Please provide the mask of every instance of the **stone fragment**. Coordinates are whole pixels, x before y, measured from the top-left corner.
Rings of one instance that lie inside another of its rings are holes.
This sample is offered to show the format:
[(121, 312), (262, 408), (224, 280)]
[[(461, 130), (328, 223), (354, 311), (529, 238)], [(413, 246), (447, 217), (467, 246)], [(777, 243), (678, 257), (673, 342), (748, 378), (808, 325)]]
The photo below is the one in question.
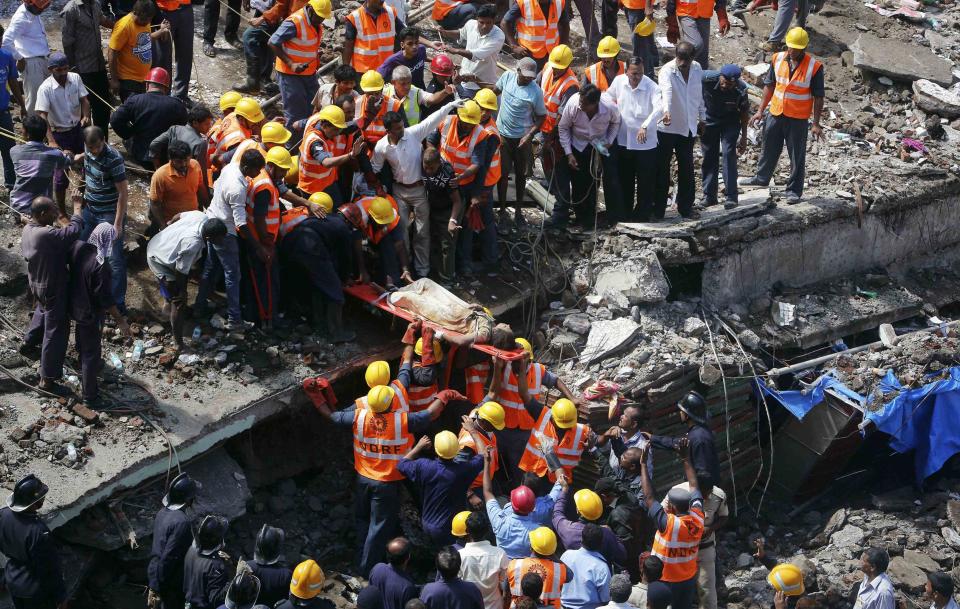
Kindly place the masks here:
[(741, 568), (746, 568), (752, 565), (754, 561), (753, 556), (747, 553), (740, 553), (737, 558), (737, 567), (743, 569)]
[(702, 319), (695, 317), (689, 317), (684, 322), (683, 330), (686, 335), (696, 337), (706, 332), (707, 328), (706, 324)]
[(960, 535), (953, 528), (949, 527), (944, 527), (940, 530), (942, 535), (947, 544), (957, 550), (960, 550)]
[(721, 372), (718, 368), (711, 364), (705, 364), (700, 366), (699, 375), (700, 382), (708, 386), (712, 386), (718, 382), (722, 377)]
[(590, 330), (591, 326), (591, 322), (589, 318), (586, 314), (574, 314), (566, 316), (564, 320), (563, 327), (579, 335), (586, 335)]
[(99, 413), (96, 412), (87, 407), (79, 403), (72, 407), (73, 412), (87, 422), (90, 423), (97, 421), (99, 417)]
[(580, 356), (580, 361), (587, 365), (605, 358), (607, 355), (615, 352), (632, 342), (640, 330), (640, 325), (628, 318), (620, 318), (613, 320), (596, 322), (591, 326), (586, 345)]
[(871, 495), (871, 503), (878, 509), (889, 512), (909, 510), (913, 506), (914, 496), (914, 492), (908, 487), (902, 487), (889, 492), (877, 495)]
[(746, 329), (737, 334), (739, 340), (744, 347), (745, 348), (751, 350), (757, 350), (760, 346), (760, 338), (756, 333), (749, 329)]
[(906, 562), (926, 572), (940, 571), (940, 565), (932, 558), (929, 555), (913, 550), (908, 549), (904, 551), (903, 557)]
[(75, 426), (56, 421), (53, 425), (46, 425), (40, 430), (39, 435), (40, 439), (47, 443), (56, 445), (70, 443), (80, 443), (85, 440), (86, 434), (84, 430)]
[(157, 335), (161, 334), (164, 330), (163, 326), (159, 324), (154, 324), (147, 327), (147, 332), (152, 335)]
[(844, 527), (832, 535), (830, 539), (833, 544), (839, 548), (858, 548), (864, 543), (865, 536), (864, 530), (856, 526), (848, 524)]
[(763, 80), (769, 70), (770, 64), (766, 62), (749, 65), (744, 67), (742, 73), (743, 80), (758, 87), (763, 88), (764, 86)]
[(925, 79), (913, 81), (912, 86), (916, 105), (922, 110), (950, 119), (960, 116), (960, 95), (951, 90), (944, 88), (937, 84)]
[(850, 47), (854, 55), (853, 60), (855, 68), (876, 74), (888, 76), (895, 80), (910, 82), (925, 79), (944, 87), (949, 87), (953, 82), (952, 63), (948, 60), (938, 56), (927, 48), (920, 45), (901, 42), (892, 38), (879, 38), (872, 34), (862, 32)]
[(593, 290), (598, 294), (614, 297), (609, 301), (620, 305), (616, 296), (624, 297), (628, 304), (624, 306), (665, 301), (669, 292), (669, 287), (663, 270), (655, 254), (645, 250), (621, 264), (613, 265), (598, 272)]
[(887, 572), (889, 576), (895, 585), (912, 593), (919, 593), (923, 591), (927, 580), (926, 575), (923, 570), (907, 561), (904, 557), (898, 556), (894, 556), (890, 561)]

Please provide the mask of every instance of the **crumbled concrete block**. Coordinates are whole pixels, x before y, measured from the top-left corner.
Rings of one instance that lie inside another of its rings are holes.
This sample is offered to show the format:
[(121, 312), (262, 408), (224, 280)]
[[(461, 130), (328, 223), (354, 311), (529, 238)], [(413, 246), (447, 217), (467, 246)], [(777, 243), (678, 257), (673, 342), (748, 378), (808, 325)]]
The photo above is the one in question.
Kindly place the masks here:
[(890, 561), (887, 571), (888, 575), (896, 586), (914, 593), (919, 593), (924, 589), (927, 579), (926, 575), (922, 569), (915, 565), (910, 563), (904, 557), (898, 556), (894, 556)]
[(702, 319), (695, 317), (691, 317), (684, 320), (683, 332), (689, 336), (697, 337), (706, 332), (707, 328), (706, 324)]
[(854, 55), (853, 59), (855, 68), (879, 75), (884, 75), (896, 80), (910, 82), (925, 79), (944, 87), (949, 87), (953, 82), (952, 62), (936, 55), (930, 49), (920, 45), (901, 42), (892, 38), (881, 38), (868, 33), (861, 33), (850, 48)]
[(758, 349), (760, 345), (760, 338), (756, 333), (749, 329), (746, 329), (737, 334), (737, 336), (742, 345), (747, 349), (752, 350)]
[(914, 95), (914, 100), (917, 106), (926, 112), (936, 114), (941, 117), (951, 119), (960, 116), (960, 95), (951, 90), (944, 88), (937, 84), (925, 79), (913, 81), (912, 87)]
[[(617, 304), (625, 308), (642, 303), (662, 302), (667, 298), (669, 287), (664, 272), (656, 255), (648, 250), (618, 265), (613, 265), (598, 272), (594, 287), (594, 292), (608, 297)], [(627, 304), (618, 302), (617, 297), (625, 299)]]
[(585, 348), (581, 354), (580, 361), (587, 364), (604, 359), (609, 354), (614, 353), (632, 341), (640, 331), (640, 325), (628, 318), (619, 318), (614, 320), (604, 321), (598, 321), (592, 324)]
[(755, 86), (762, 88), (764, 87), (763, 79), (769, 70), (770, 64), (765, 62), (749, 65), (744, 67), (742, 73), (742, 79), (747, 82)]
[(83, 405), (78, 403), (73, 406), (72, 409), (74, 413), (86, 422), (91, 423), (96, 422), (100, 414)]

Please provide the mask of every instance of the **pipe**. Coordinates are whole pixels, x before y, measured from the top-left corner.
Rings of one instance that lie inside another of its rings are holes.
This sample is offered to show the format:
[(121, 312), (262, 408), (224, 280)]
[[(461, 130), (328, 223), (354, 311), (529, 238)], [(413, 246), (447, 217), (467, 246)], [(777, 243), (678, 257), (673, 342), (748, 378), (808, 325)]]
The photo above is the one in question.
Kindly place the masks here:
[[(882, 341), (877, 341), (872, 343), (853, 348), (840, 352), (820, 357), (801, 363), (781, 368), (773, 369), (764, 374), (769, 377), (779, 376), (780, 374), (792, 373), (808, 369), (829, 361), (842, 355), (848, 355), (860, 352), (883, 345)], [(938, 326), (924, 329), (909, 333), (898, 337), (898, 341), (904, 337), (941, 330), (943, 328), (947, 328), (955, 327), (960, 324), (960, 320), (955, 320)]]

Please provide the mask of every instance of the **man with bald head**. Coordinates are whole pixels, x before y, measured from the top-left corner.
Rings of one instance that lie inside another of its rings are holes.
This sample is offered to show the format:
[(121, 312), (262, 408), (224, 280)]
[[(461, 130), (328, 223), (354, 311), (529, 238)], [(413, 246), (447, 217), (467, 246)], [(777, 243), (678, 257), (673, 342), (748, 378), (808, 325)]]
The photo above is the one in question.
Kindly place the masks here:
[(369, 581), (370, 586), (376, 588), (380, 591), (383, 609), (404, 609), (407, 602), (418, 597), (417, 587), (408, 571), (411, 552), (411, 544), (409, 540), (403, 537), (396, 537), (387, 544), (387, 563), (377, 563), (370, 572)]

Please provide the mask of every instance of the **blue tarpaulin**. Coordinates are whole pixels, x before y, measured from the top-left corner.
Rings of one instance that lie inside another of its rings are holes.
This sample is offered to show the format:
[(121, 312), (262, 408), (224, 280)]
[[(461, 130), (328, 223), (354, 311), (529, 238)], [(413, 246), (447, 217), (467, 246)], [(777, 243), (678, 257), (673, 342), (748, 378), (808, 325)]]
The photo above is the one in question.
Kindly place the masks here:
[[(880, 389), (884, 396), (897, 391), (896, 396), (875, 412), (865, 408), (864, 418), (874, 423), (877, 429), (891, 436), (891, 447), (902, 454), (915, 449), (915, 469), (917, 480), (921, 481), (938, 471), (951, 456), (960, 452), (960, 366), (948, 369), (948, 376), (917, 388), (904, 390), (891, 370), (880, 380)], [(824, 400), (824, 391), (829, 388), (863, 405), (870, 403), (870, 399), (848, 389), (828, 372), (802, 391), (778, 391), (757, 383), (759, 390), (776, 400), (800, 420), (815, 406)]]

